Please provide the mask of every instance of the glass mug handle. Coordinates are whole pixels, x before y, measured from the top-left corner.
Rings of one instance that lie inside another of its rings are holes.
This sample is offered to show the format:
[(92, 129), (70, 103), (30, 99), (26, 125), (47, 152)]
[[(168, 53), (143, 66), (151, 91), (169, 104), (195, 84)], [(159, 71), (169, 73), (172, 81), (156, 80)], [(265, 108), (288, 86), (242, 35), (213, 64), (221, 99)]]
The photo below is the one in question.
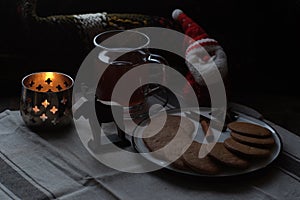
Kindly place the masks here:
[[(167, 104), (169, 100), (168, 94), (166, 88), (161, 85), (157, 84), (152, 84), (152, 86), (147, 88), (145, 95), (146, 98), (149, 97), (156, 95), (157, 98), (163, 103), (162, 105), (164, 108)], [(150, 54), (148, 59), (148, 63), (154, 63), (166, 65), (169, 65), (166, 59), (163, 57), (159, 55), (155, 54)], [(163, 78), (162, 83), (165, 84), (166, 82), (165, 78), (166, 78), (165, 72), (163, 68), (161, 72), (163, 76), (161, 77)]]

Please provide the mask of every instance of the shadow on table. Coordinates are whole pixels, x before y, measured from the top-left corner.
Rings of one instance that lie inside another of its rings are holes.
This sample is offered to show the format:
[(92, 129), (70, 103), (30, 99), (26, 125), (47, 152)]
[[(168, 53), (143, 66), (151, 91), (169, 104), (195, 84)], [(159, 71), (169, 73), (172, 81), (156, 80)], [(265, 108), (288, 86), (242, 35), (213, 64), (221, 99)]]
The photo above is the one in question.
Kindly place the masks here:
[(74, 130), (75, 132), (75, 127), (73, 123), (70, 124), (63, 127), (58, 127), (51, 130), (46, 130), (31, 128), (31, 132), (32, 131), (38, 135), (42, 138), (48, 141), (49, 140), (53, 139), (58, 140), (58, 139), (67, 138), (68, 135), (73, 134)]

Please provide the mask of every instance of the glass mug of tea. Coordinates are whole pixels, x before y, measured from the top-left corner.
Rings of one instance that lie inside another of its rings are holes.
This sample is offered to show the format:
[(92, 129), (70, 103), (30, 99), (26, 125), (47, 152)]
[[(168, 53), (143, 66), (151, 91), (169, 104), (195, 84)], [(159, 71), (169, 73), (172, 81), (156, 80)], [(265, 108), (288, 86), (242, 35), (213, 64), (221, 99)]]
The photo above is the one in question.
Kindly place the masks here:
[[(98, 50), (95, 68), (98, 70), (104, 69), (96, 90), (96, 97), (101, 103), (109, 105), (120, 105), (124, 108), (129, 110), (125, 112), (131, 116), (124, 115), (124, 118), (142, 118), (148, 115), (149, 101), (155, 95), (161, 96), (160, 100), (163, 107), (167, 102), (167, 93), (163, 86), (159, 84), (144, 84), (150, 76), (159, 77), (163, 83), (165, 75), (164, 72), (164, 66), (169, 64), (162, 56), (150, 52), (149, 48), (150, 40), (148, 36), (141, 32), (133, 30), (111, 30), (100, 33), (94, 37), (94, 44)], [(160, 67), (151, 69), (141, 70), (137, 72), (130, 73), (130, 76), (128, 76), (125, 84), (118, 85), (118, 94), (116, 98), (112, 100), (113, 92), (118, 81), (131, 70), (144, 64), (149, 64), (152, 63), (157, 63)], [(121, 98), (127, 95), (129, 86), (141, 84), (131, 95), (129, 102), (126, 98)]]

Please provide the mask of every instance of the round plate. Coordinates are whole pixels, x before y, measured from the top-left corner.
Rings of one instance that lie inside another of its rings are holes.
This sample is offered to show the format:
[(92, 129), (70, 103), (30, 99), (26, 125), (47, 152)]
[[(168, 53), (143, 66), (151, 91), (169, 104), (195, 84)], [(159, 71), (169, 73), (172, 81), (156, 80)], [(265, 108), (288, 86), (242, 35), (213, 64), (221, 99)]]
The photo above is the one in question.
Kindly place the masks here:
[[(163, 167), (176, 172), (196, 176), (214, 177), (231, 176), (241, 175), (256, 171), (264, 168), (271, 164), (278, 156), (280, 154), (282, 147), (282, 143), (279, 135), (270, 125), (263, 121), (255, 118), (243, 113), (232, 110), (240, 117), (235, 121), (247, 122), (256, 124), (264, 127), (270, 130), (275, 141), (275, 145), (272, 147), (270, 156), (266, 158), (257, 160), (257, 162), (252, 162), (249, 168), (243, 170), (239, 169), (229, 168), (224, 169), (222, 172), (215, 175), (211, 175), (203, 174), (192, 171), (188, 171), (175, 168), (170, 165)], [(134, 130), (132, 140), (133, 145), (136, 151), (140, 153), (148, 160), (162, 167), (167, 165), (167, 162), (157, 158), (150, 155), (152, 154), (146, 154), (150, 152), (149, 151), (142, 139), (141, 136), (145, 128), (145, 125), (150, 121), (147, 119), (142, 121), (138, 127)], [(198, 130), (195, 130), (196, 137), (193, 139), (203, 144), (204, 140), (204, 133), (201, 127), (197, 121), (189, 117), (185, 114), (194, 109), (182, 109), (180, 110), (174, 109), (167, 111), (168, 114), (175, 115), (184, 116), (189, 118), (195, 125), (195, 127), (199, 126)], [(230, 130), (228, 129), (223, 132), (217, 142), (223, 142), (226, 138), (230, 137)], [(210, 118), (210, 114), (211, 110), (208, 108), (200, 108), (201, 114)]]

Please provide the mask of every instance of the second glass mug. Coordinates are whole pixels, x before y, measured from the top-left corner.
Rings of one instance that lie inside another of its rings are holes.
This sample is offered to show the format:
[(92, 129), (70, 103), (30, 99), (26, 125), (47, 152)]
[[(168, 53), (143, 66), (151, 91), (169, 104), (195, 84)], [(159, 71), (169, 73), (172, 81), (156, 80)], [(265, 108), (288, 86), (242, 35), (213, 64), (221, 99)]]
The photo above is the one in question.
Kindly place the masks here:
[[(129, 102), (125, 102), (122, 96), (127, 92), (128, 85), (118, 85), (121, 87), (117, 96), (121, 98), (116, 98), (114, 103), (111, 99), (113, 91), (119, 79), (128, 72), (135, 67), (143, 65), (143, 64), (152, 63), (162, 64), (161, 70), (142, 70), (144, 74), (136, 74), (128, 80), (128, 84), (139, 84), (139, 82), (145, 82), (145, 80), (141, 81), (139, 77), (158, 76), (162, 78), (162, 84), (165, 76), (163, 66), (169, 63), (161, 56), (150, 52), (149, 47), (150, 40), (148, 36), (141, 32), (133, 30), (109, 30), (111, 31), (106, 31), (99, 34), (94, 37), (94, 44), (99, 50), (98, 56), (95, 67), (99, 70), (103, 69), (103, 65), (108, 67), (103, 73), (98, 83), (98, 86), (96, 92), (96, 96), (99, 101), (104, 104), (113, 105), (115, 104), (127, 107), (132, 118), (144, 117), (148, 112), (146, 103), (146, 99), (154, 94), (160, 93), (164, 95), (163, 107), (167, 102), (166, 90), (161, 86), (153, 84), (142, 85), (137, 89), (132, 94)], [(113, 39), (107, 39), (111, 37)]]

